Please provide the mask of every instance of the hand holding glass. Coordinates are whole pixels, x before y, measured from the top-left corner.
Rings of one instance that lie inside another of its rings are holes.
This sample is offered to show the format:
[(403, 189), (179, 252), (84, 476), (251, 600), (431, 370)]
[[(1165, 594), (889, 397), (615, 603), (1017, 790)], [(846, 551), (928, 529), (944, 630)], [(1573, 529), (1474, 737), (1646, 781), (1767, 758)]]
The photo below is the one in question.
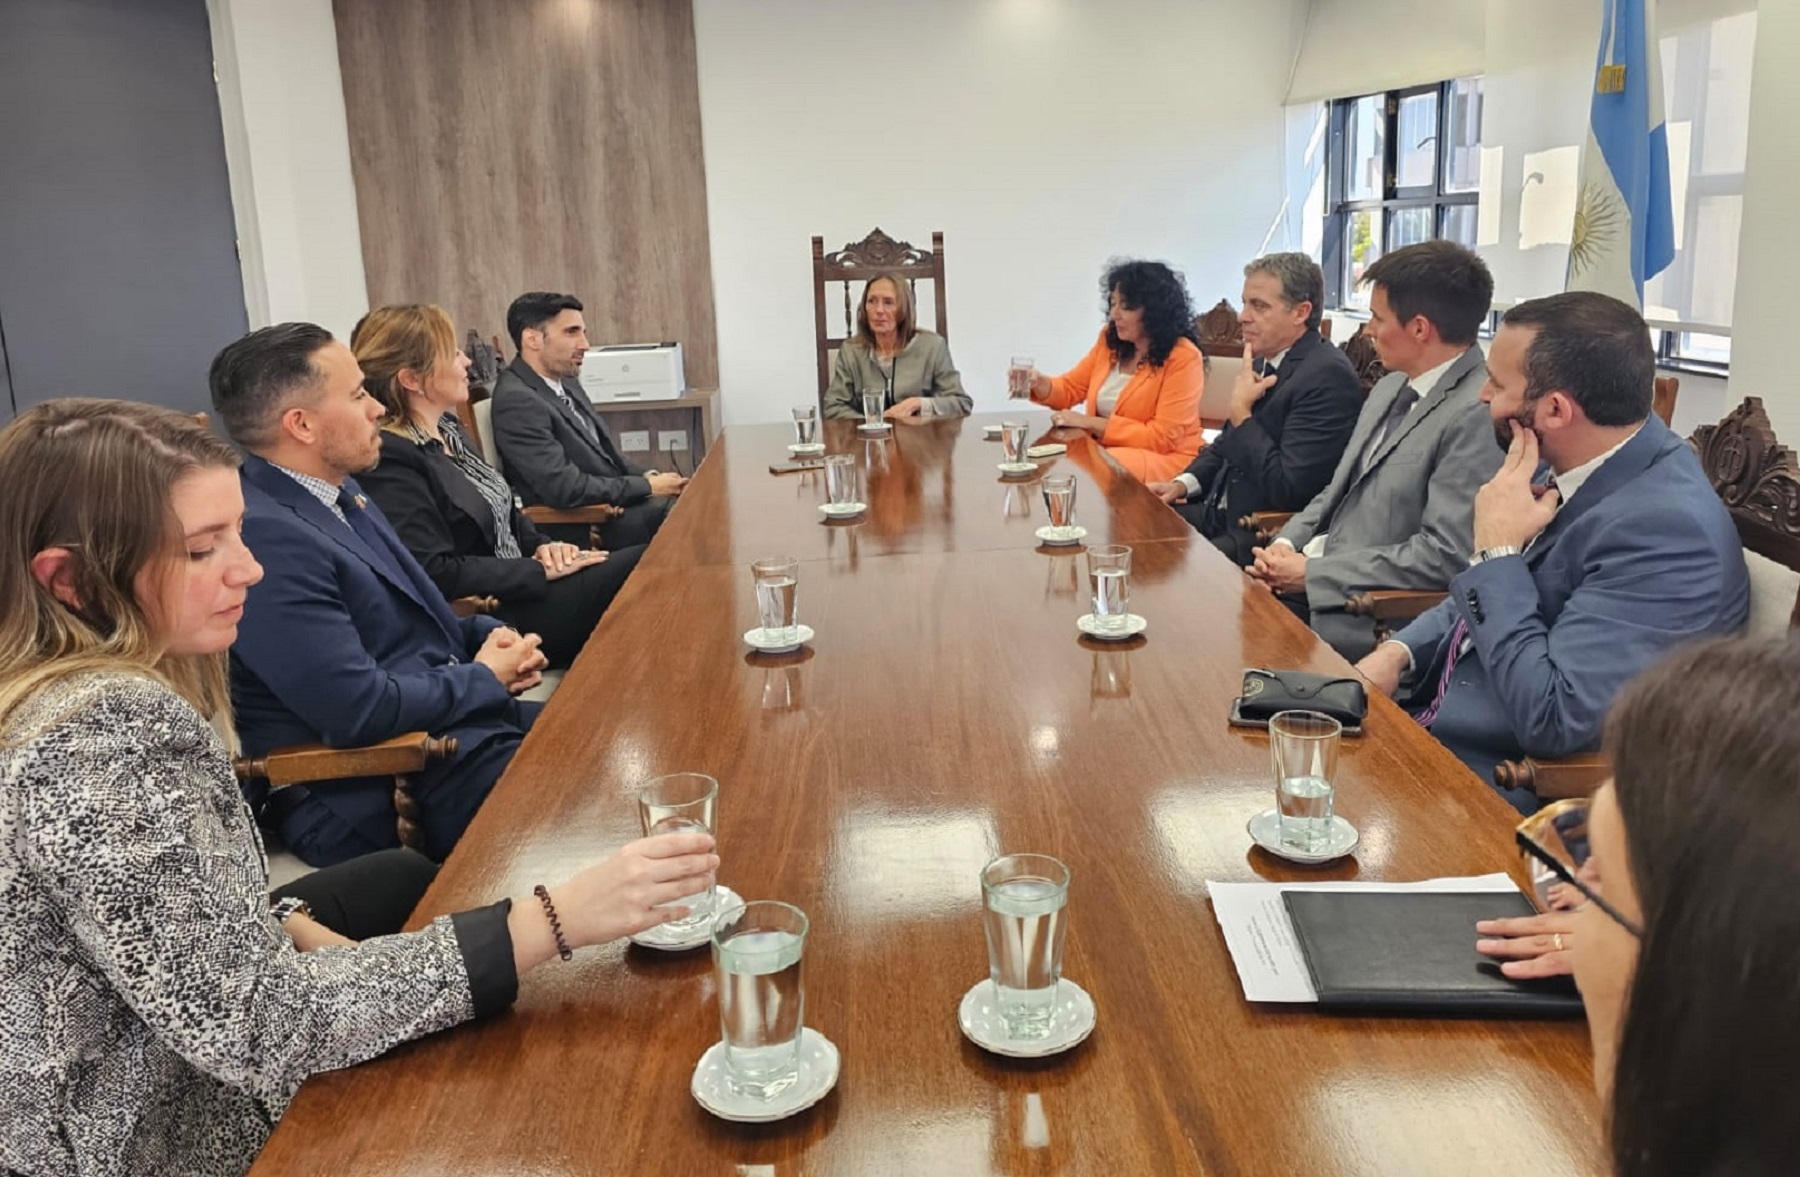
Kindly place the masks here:
[(1011, 358), (1008, 373), (1008, 394), (1011, 399), (1029, 399), (1032, 389), (1032, 380), (1035, 373), (1035, 363), (1032, 357), (1024, 356), (1015, 356)]
[[(716, 825), (717, 779), (698, 773), (677, 773), (656, 778), (645, 784), (637, 793), (641, 825), (645, 836), (687, 832), (713, 834)], [(663, 925), (672, 933), (695, 931), (711, 922), (715, 881), (709, 876), (704, 890), (667, 906), (682, 906), (691, 909), (687, 917)]]
[(1342, 726), (1332, 717), (1312, 711), (1283, 711), (1272, 717), (1269, 728), (1273, 768), (1276, 782), (1281, 844), (1308, 853), (1318, 852), (1328, 844), (1334, 813), (1334, 780)]

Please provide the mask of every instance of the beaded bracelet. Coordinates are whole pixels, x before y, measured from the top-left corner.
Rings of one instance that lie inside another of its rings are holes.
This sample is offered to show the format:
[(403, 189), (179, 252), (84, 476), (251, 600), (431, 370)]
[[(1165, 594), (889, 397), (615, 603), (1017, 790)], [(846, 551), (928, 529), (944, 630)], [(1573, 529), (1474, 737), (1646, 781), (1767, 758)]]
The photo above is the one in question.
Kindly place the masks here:
[(551, 926), (556, 946), (562, 960), (567, 961), (572, 958), (572, 951), (566, 941), (549, 893), (545, 885), (539, 884), (534, 887), (534, 893), (541, 902)]

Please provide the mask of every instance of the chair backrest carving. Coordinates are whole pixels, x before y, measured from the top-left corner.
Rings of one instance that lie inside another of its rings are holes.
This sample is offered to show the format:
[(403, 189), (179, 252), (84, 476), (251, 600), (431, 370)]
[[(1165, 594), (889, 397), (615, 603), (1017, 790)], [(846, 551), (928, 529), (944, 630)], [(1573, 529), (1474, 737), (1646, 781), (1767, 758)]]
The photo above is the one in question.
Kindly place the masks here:
[[(943, 232), (934, 230), (929, 252), (904, 241), (895, 240), (878, 227), (860, 241), (845, 244), (842, 249), (826, 253), (822, 236), (812, 237), (813, 288), (815, 309), (818, 392), (821, 401), (829, 384), (831, 355), (855, 330), (855, 308), (850, 287), (864, 283), (877, 274), (891, 271), (906, 279), (918, 306), (918, 281), (929, 280), (932, 287), (936, 334), (948, 338)], [(842, 284), (842, 334), (835, 333), (827, 312), (827, 285), (834, 282)]]
[(1386, 375), (1387, 370), (1378, 357), (1372, 338), (1368, 332), (1368, 325), (1365, 321), (1341, 347), (1355, 369), (1365, 398), (1376, 382)]
[(1225, 299), (1221, 299), (1216, 305), (1196, 318), (1195, 326), (1203, 356), (1241, 359), (1245, 344), (1239, 312)]
[[(1760, 397), (1748, 397), (1718, 424), (1698, 427), (1690, 440), (1711, 483), (1732, 516), (1745, 549), (1793, 570), (1800, 570), (1800, 463), (1792, 449), (1778, 443)], [(1800, 595), (1788, 616), (1790, 628), (1800, 625)]]

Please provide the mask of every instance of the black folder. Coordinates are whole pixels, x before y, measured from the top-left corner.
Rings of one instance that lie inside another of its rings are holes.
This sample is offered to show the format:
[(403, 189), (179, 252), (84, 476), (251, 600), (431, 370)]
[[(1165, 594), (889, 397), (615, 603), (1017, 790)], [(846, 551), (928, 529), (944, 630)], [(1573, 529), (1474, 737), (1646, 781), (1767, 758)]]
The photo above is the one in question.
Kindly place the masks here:
[(1475, 951), (1476, 920), (1536, 914), (1520, 892), (1426, 892), (1286, 891), (1282, 895), (1323, 1009), (1357, 1013), (1554, 1017), (1580, 1016), (1584, 1009), (1570, 978), (1518, 981), (1506, 977), (1495, 962)]

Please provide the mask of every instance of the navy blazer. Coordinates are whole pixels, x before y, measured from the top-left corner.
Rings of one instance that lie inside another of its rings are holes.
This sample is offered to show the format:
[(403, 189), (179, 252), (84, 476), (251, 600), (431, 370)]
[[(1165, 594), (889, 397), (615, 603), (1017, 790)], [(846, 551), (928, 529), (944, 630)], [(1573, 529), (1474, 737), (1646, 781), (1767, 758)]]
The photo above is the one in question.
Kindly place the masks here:
[[(1449, 652), (1448, 636), (1458, 618), (1466, 622), (1474, 647), (1458, 660), (1431, 733), (1487, 782), (1502, 759), (1562, 757), (1598, 748), (1605, 715), (1624, 684), (1685, 640), (1740, 631), (1749, 616), (1748, 576), (1736, 528), (1690, 447), (1653, 416), (1584, 483), (1521, 557), (1500, 557), (1471, 567), (1452, 580), (1448, 599), (1397, 634), (1415, 658), (1413, 703), (1427, 707), (1436, 693)], [(1523, 790), (1506, 798), (1525, 813), (1540, 805), (1535, 795)]]
[(1253, 407), (1250, 416), (1240, 425), (1227, 425), (1185, 471), (1199, 483), (1198, 499), (1206, 499), (1221, 468), (1227, 466), (1223, 510), (1230, 527), (1244, 514), (1258, 511), (1300, 511), (1327, 486), (1354, 429), (1364, 400), (1353, 363), (1312, 328), (1290, 347), (1276, 372), (1277, 382)]
[[(626, 506), (650, 497), (651, 489), (645, 470), (623, 457), (577, 379), (562, 381), (568, 400), (558, 397), (521, 355), (499, 373), (491, 399), (493, 439), (504, 474), (526, 504), (568, 509), (595, 503)], [(578, 416), (594, 426), (594, 440), (579, 426)]]
[[(248, 455), (241, 476), (245, 503), (244, 538), (266, 574), (250, 591), (230, 658), (231, 692), (242, 752), (254, 756), (285, 745), (319, 742), (335, 747), (357, 747), (420, 729), (457, 738), (459, 759), (493, 736), (522, 730), (522, 706), (487, 667), (471, 661), (498, 622), (488, 618), (459, 619), (372, 501), (365, 508), (382, 540), (379, 553), (294, 479), (257, 456)], [(311, 790), (316, 797), (378, 845), (393, 841), (392, 780), (371, 778), (331, 783)], [(260, 809), (267, 790), (246, 788), (251, 807)], [(347, 491), (359, 493), (354, 479), (345, 481)]]

